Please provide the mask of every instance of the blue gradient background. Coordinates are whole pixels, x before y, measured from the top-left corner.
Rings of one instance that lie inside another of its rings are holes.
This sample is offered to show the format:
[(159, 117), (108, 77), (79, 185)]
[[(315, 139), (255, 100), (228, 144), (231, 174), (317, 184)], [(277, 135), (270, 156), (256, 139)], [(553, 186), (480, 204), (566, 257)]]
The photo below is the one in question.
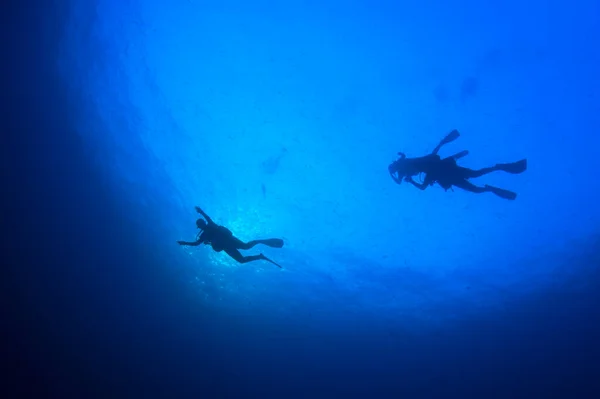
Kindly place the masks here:
[[(53, 46), (44, 53), (47, 72), (68, 111), (39, 111), (65, 128), (50, 129), (34, 152), (45, 155), (34, 162), (49, 175), (46, 206), (64, 210), (56, 234), (71, 237), (46, 247), (60, 264), (44, 270), (56, 284), (32, 283), (21, 297), (45, 315), (54, 340), (73, 348), (34, 362), (49, 373), (46, 392), (89, 396), (170, 397), (525, 397), (597, 392), (598, 346), (588, 342), (598, 329), (596, 315), (600, 182), (595, 149), (600, 143), (598, 19), (600, 6), (597, 2), (564, 3), (547, 1), (490, 4), (473, 1), (377, 2), (257, 1), (104, 1), (54, 4)], [(529, 171), (519, 176), (492, 174), (478, 180), (519, 192), (517, 202), (434, 187), (424, 192), (392, 182), (386, 168), (400, 150), (413, 157), (429, 151), (453, 128), (461, 130), (461, 139), (443, 148), (444, 155), (468, 149), (462, 164), (476, 168), (528, 157)], [(260, 237), (284, 237), (284, 249), (264, 249), (283, 269), (264, 263), (239, 264), (207, 247), (180, 248), (175, 240), (191, 240), (195, 235), (195, 204), (244, 240)], [(55, 298), (51, 310), (44, 310), (43, 292)], [(61, 166), (61, 174), (40, 166), (44, 163)], [(36, 101), (57, 102), (39, 95)]]
[[(471, 311), (492, 311), (506, 300), (548, 288), (573, 273), (586, 273), (563, 265), (571, 243), (595, 231), (599, 212), (590, 210), (598, 200), (597, 160), (589, 148), (600, 143), (589, 127), (599, 125), (593, 95), (600, 88), (594, 72), (598, 53), (590, 53), (598, 6), (593, 4), (566, 13), (557, 5), (543, 3), (523, 8), (515, 4), (496, 9), (470, 2), (442, 5), (438, 2), (399, 6), (388, 3), (346, 2), (171, 2), (99, 2), (95, 8), (84, 2), (73, 5), (70, 25), (66, 27), (60, 66), (67, 84), (83, 98), (86, 113), (78, 126), (100, 168), (112, 179), (116, 194), (126, 198), (134, 212), (153, 215), (145, 226), (160, 236), (151, 249), (174, 260), (173, 273), (189, 273), (199, 298), (210, 306), (239, 310), (269, 318), (307, 316), (303, 324), (324, 321), (342, 316), (355, 320), (366, 314), (411, 326), (414, 318), (444, 323)], [(455, 126), (464, 136), (444, 151), (471, 150), (464, 164), (479, 167), (529, 157), (530, 169), (524, 176), (493, 175), (480, 179), (521, 193), (514, 204), (489, 196), (429, 189), (426, 193), (392, 183), (385, 169), (400, 149), (414, 156), (427, 152)], [(287, 244), (285, 250), (268, 253), (286, 265), (283, 273), (266, 264), (238, 266), (224, 255), (200, 249), (180, 250), (173, 242), (193, 238), (196, 203), (244, 239), (283, 235)], [(470, 97), (461, 96), (461, 83), (473, 76), (478, 88)], [(268, 171), (263, 163), (275, 162), (284, 147), (288, 152)]]

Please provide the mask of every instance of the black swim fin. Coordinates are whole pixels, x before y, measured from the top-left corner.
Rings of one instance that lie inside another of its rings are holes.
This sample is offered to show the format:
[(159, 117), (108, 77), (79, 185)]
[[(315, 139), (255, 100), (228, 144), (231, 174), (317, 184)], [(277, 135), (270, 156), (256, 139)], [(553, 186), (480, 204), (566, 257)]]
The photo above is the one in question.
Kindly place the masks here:
[(267, 239), (261, 240), (261, 243), (270, 247), (277, 248), (282, 248), (284, 244), (284, 241), (281, 239), (276, 238), (272, 239)]
[(508, 190), (503, 189), (499, 188), (493, 186), (485, 185), (485, 187), (488, 191), (493, 193), (501, 198), (509, 200), (515, 200), (517, 196), (517, 194)]
[(454, 129), (440, 142), (440, 146), (443, 145), (450, 143), (459, 138), (460, 134), (458, 131), (459, 130)]
[(468, 150), (464, 150), (462, 151), (457, 153), (451, 156), (454, 160), (457, 160), (466, 156), (470, 153), (469, 152)]
[(509, 163), (497, 164), (496, 167), (500, 170), (513, 174), (519, 174), (524, 172), (527, 168), (527, 159), (523, 159), (517, 162)]
[(266, 255), (261, 254), (259, 255), (263, 258), (262, 259), (271, 263), (280, 268), (282, 268), (282, 266), (265, 256)]
[(448, 134), (444, 137), (432, 152), (432, 154), (436, 154), (440, 150), (442, 146), (451, 142), (457, 139), (460, 135), (459, 131), (455, 129)]

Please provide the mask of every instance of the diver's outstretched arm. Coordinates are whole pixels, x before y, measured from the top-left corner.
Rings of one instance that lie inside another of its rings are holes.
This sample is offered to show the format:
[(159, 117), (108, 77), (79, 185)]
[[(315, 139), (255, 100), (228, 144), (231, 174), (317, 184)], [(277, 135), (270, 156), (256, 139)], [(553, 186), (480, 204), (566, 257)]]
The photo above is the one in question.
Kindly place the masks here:
[(203, 216), (209, 224), (210, 223), (215, 223), (212, 220), (200, 207), (196, 206), (195, 208), (197, 212)]
[(180, 245), (189, 246), (197, 246), (203, 243), (203, 240), (199, 239), (197, 241), (191, 242), (182, 241), (178, 241), (176, 242)]
[(412, 177), (409, 176), (404, 179), (404, 180), (410, 183), (421, 190), (425, 190), (427, 187), (427, 185), (425, 184), (415, 182), (412, 178)]

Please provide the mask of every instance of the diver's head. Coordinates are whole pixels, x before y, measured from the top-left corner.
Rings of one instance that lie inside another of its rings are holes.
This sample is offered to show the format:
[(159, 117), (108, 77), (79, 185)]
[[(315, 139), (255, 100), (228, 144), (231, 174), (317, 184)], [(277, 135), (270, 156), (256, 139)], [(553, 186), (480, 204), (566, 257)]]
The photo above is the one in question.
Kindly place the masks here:
[(397, 173), (401, 174), (402, 169), (405, 169), (406, 161), (405, 163), (406, 156), (404, 153), (400, 152), (397, 154), (401, 157), (399, 159), (393, 162), (388, 166), (388, 170), (390, 174), (394, 173), (398, 172)]
[(207, 225), (204, 219), (197, 219), (196, 222), (196, 226), (201, 230), (205, 230), (207, 226)]

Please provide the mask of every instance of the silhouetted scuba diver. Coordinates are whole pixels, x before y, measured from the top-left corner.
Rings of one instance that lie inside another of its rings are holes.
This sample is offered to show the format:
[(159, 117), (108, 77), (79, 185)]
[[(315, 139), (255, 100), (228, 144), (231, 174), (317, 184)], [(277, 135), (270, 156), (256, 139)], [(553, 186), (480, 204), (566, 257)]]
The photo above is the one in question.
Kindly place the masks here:
[(245, 250), (249, 249), (258, 244), (266, 245), (275, 248), (282, 248), (284, 244), (283, 239), (271, 239), (255, 240), (245, 243), (233, 235), (231, 231), (225, 227), (217, 224), (201, 209), (196, 206), (196, 211), (203, 216), (206, 221), (201, 218), (196, 220), (196, 226), (202, 231), (198, 233), (197, 241), (193, 242), (177, 241), (179, 245), (196, 246), (201, 244), (210, 245), (217, 252), (224, 251), (233, 259), (240, 263), (245, 263), (258, 260), (265, 260), (281, 268), (281, 266), (262, 254), (249, 256), (243, 256), (239, 251), (240, 249)]
[[(457, 165), (457, 160), (469, 154), (467, 150), (458, 153), (443, 159), (437, 154), (441, 147), (457, 139), (460, 135), (457, 130), (453, 130), (438, 144), (431, 154), (422, 157), (412, 158), (407, 158), (404, 153), (399, 152), (400, 158), (388, 166), (388, 170), (392, 178), (397, 184), (401, 184), (402, 180), (407, 181), (422, 190), (436, 183), (446, 190), (454, 186), (473, 193), (481, 193), (490, 192), (504, 199), (514, 200), (518, 197), (516, 193), (503, 189), (487, 185), (477, 186), (468, 181), (468, 179), (482, 176), (495, 171), (502, 171), (518, 175), (527, 169), (527, 160), (523, 159), (518, 162), (497, 164), (492, 167), (474, 170)], [(415, 182), (412, 177), (421, 173), (426, 174), (422, 183)]]

